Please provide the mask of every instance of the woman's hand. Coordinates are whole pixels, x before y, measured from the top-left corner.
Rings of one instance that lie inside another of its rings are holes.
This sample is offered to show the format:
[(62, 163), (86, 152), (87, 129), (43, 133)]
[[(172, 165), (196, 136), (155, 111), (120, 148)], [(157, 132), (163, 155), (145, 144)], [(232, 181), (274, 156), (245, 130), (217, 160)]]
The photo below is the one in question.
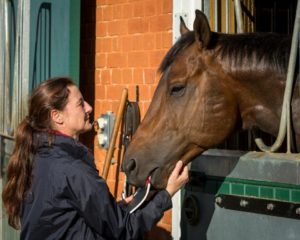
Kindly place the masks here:
[(188, 174), (188, 170), (187, 166), (183, 166), (183, 162), (181, 160), (177, 162), (176, 165), (169, 178), (168, 181), (167, 185), (166, 190), (170, 195), (171, 197), (183, 186), (187, 183), (189, 179)]
[(130, 196), (125, 198), (120, 201), (118, 201), (118, 204), (121, 206), (127, 205), (133, 200), (134, 196), (135, 195), (130, 195)]

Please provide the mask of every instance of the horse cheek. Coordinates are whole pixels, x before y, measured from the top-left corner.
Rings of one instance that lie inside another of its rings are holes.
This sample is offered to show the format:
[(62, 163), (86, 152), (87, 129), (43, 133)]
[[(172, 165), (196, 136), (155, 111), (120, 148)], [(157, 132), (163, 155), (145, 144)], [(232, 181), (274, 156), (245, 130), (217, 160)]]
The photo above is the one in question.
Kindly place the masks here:
[(208, 148), (212, 147), (220, 143), (230, 134), (234, 127), (236, 120), (236, 105), (233, 96), (221, 84), (217, 84), (213, 79), (206, 82), (204, 92), (202, 93), (202, 97), (199, 104), (200, 108), (198, 121), (199, 141), (199, 145), (203, 147)]

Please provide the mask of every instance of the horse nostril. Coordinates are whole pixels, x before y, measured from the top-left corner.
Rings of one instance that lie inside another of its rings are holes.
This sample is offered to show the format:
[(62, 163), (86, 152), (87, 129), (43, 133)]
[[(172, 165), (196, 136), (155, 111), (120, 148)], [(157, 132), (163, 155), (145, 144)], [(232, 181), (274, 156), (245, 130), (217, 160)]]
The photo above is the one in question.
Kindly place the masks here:
[(130, 159), (128, 164), (126, 168), (127, 172), (129, 172), (135, 169), (136, 165), (136, 163), (134, 159)]

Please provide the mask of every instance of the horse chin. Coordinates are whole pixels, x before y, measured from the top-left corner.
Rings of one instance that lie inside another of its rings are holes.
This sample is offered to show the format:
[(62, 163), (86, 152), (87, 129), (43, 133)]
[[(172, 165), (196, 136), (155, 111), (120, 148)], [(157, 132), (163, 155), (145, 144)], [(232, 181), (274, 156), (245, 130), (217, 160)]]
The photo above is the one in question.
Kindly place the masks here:
[[(175, 165), (176, 164), (172, 165), (168, 165), (168, 167), (158, 167), (154, 169), (150, 172), (149, 176), (151, 176), (151, 182), (153, 187), (157, 189), (162, 189), (166, 188), (169, 176), (171, 173)], [(194, 147), (189, 151), (185, 153), (181, 159), (183, 162), (185, 166), (197, 156), (201, 154), (204, 150), (203, 148), (199, 147)]]
[(151, 181), (152, 187), (153, 187), (158, 190), (166, 188), (167, 184), (168, 177), (165, 173), (164, 175), (163, 172), (162, 168), (155, 168), (150, 175), (151, 177)]

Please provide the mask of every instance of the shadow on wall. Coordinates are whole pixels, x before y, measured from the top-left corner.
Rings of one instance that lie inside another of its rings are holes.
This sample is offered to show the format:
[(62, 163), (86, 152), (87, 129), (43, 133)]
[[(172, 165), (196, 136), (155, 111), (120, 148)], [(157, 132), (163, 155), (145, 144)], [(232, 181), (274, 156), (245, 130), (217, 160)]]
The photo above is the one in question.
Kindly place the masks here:
[[(79, 87), (85, 100), (92, 106), (94, 105), (95, 97), (94, 89), (95, 83), (95, 57), (94, 59), (95, 51), (95, 34), (96, 12), (96, 1), (81, 1), (81, 21), (80, 52), (80, 85)], [(94, 138), (96, 133), (92, 130), (87, 133), (83, 134), (80, 139), (87, 147), (93, 150), (94, 146)]]

